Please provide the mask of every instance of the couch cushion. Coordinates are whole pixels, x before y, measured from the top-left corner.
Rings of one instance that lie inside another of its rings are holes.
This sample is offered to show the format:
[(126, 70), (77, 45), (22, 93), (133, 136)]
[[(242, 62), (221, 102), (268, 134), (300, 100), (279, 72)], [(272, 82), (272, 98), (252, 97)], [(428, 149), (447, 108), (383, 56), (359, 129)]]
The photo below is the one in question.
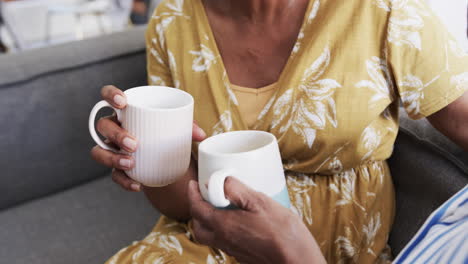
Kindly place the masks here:
[(144, 28), (135, 28), (129, 31), (43, 49), (33, 50), (18, 54), (2, 56), (0, 60), (0, 118), (2, 125), (0, 132), (0, 166), (2, 170), (0, 181), (8, 184), (0, 184), (0, 209), (75, 185), (103, 175), (108, 170), (92, 161), (89, 155), (90, 148), (94, 145), (87, 130), (87, 118), (92, 107), (100, 98), (100, 88), (107, 84), (114, 84), (124, 89), (146, 84), (146, 74), (144, 36)]
[(430, 214), (454, 194), (468, 183), (468, 154), (437, 131), (425, 119), (416, 121), (408, 119), (407, 114), (403, 113), (400, 119), (400, 131), (395, 146), (393, 154), (389, 161), (396, 192), (396, 216), (389, 242), (395, 255), (405, 246)]
[(99, 179), (78, 187), (40, 199), (35, 200), (0, 212), (0, 232), (3, 242), (0, 248), (1, 263), (32, 264), (63, 264), (102, 263), (124, 246), (129, 245), (132, 241), (141, 239), (150, 232), (160, 214), (147, 202), (142, 193), (131, 193), (123, 190), (108, 178)]

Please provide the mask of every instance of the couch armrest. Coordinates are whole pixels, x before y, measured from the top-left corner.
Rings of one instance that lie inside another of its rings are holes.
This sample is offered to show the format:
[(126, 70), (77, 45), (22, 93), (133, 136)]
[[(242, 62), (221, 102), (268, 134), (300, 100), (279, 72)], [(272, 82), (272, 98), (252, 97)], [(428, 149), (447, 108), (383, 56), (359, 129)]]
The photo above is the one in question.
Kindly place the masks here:
[(416, 121), (410, 120), (404, 111), (401, 111), (400, 128), (392, 157), (388, 159), (396, 191), (396, 216), (389, 242), (395, 255), (405, 246), (430, 214), (444, 202), (468, 183), (468, 154), (432, 127), (426, 119)]
[(104, 36), (97, 38), (10, 55), (0, 56), (0, 118), (2, 125), (0, 132), (0, 166), (2, 170), (0, 177), (0, 209), (15, 205), (20, 202), (46, 195), (104, 175), (108, 170), (94, 163), (89, 156), (89, 150), (94, 145), (87, 130), (87, 118), (92, 107), (100, 98), (100, 88), (107, 84), (114, 84), (124, 89), (146, 84), (146, 74), (144, 28), (134, 28), (127, 31)]

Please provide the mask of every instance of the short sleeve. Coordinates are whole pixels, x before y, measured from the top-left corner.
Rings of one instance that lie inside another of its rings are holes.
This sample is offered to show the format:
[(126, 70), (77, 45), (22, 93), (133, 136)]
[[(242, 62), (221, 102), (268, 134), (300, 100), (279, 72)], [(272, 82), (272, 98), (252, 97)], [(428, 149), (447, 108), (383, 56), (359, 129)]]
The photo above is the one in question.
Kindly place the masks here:
[(410, 117), (416, 119), (429, 116), (443, 108), (461, 96), (468, 88), (468, 57), (466, 53), (451, 35), (436, 15), (430, 9), (424, 1), (413, 0), (388, 2), (392, 2), (387, 11), (389, 12), (386, 41), (387, 57), (388, 63), (393, 73), (397, 90), (404, 107)]
[(157, 14), (158, 10), (157, 8), (155, 12), (150, 20), (147, 27), (145, 36), (146, 40), (146, 49), (147, 65), (148, 83), (151, 85), (157, 85), (173, 87), (173, 80), (167, 58), (167, 53), (163, 47), (162, 43), (164, 43), (164, 36), (160, 28), (159, 20)]

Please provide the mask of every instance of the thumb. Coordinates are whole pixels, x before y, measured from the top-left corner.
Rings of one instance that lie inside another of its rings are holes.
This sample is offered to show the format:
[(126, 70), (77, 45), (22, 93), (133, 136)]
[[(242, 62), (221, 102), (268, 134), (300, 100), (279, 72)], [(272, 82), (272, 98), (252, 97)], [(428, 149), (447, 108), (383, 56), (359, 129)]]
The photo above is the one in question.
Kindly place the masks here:
[(202, 128), (200, 128), (194, 121), (192, 131), (192, 137), (194, 141), (199, 142), (203, 141), (206, 137), (206, 133), (204, 132)]
[(254, 211), (262, 203), (263, 199), (263, 194), (260, 193), (252, 189), (237, 179), (233, 177), (227, 177), (224, 185), (226, 198), (234, 205), (240, 209), (248, 211)]

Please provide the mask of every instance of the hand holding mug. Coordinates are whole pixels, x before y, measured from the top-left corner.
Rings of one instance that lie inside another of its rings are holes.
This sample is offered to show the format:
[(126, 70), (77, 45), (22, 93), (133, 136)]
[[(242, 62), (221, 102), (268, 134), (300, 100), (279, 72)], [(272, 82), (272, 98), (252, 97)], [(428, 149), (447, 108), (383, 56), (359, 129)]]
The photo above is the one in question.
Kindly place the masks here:
[(234, 131), (216, 135), (205, 140), (199, 145), (198, 162), (198, 172), (199, 185), (203, 198), (214, 206), (220, 208), (234, 208), (231, 202), (225, 197), (224, 188), (226, 178), (230, 176), (238, 179), (249, 187), (270, 197), (286, 208), (290, 208), (290, 202), (280, 153), (276, 137), (270, 133), (262, 131)]
[(219, 249), (234, 257), (241, 263), (326, 263), (318, 245), (300, 217), (291, 211), (263, 193), (256, 191), (233, 177), (228, 177), (224, 185), (226, 197), (238, 210), (219, 210), (203, 199), (197, 184), (194, 180), (189, 183), (189, 196), (193, 233), (197, 242)]
[[(117, 119), (117, 115), (101, 118), (97, 123), (97, 131), (112, 144), (110, 147), (114, 148), (114, 152), (110, 149), (106, 149), (98, 145), (92, 148), (91, 155), (96, 161), (108, 167), (114, 168), (112, 175), (112, 179), (124, 188), (131, 191), (139, 191), (141, 187), (140, 183), (135, 180), (130, 178), (125, 172), (135, 168), (135, 159), (132, 155), (140, 146), (137, 138), (122, 127), (120, 122)], [(109, 85), (102, 88), (101, 93), (102, 97), (112, 108), (124, 110), (127, 106), (127, 97), (125, 93), (114, 86)], [(206, 136), (202, 129), (194, 123), (192, 125), (192, 135), (194, 141), (202, 141)]]

